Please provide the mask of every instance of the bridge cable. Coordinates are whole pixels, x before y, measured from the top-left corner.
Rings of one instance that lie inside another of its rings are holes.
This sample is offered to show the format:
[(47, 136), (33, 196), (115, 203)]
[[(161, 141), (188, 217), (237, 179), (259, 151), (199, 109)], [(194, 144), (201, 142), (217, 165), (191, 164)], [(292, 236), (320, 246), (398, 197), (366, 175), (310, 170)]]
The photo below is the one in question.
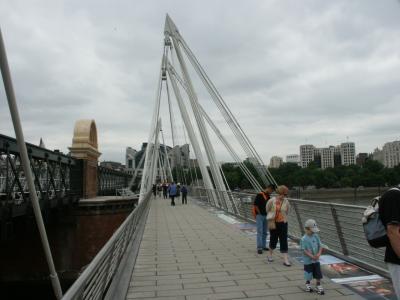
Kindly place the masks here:
[(177, 56), (182, 74), (187, 85), (190, 91), (189, 95), (190, 105), (196, 121), (205, 150), (207, 156), (210, 164), (210, 168), (214, 182), (218, 190), (222, 192), (221, 202), (225, 207), (227, 209), (225, 196), (224, 195), (225, 187), (222, 180), (216, 161), (215, 154), (213, 147), (209, 139), (208, 134), (205, 127), (204, 121), (200, 115), (198, 111), (198, 100), (191, 82), (189, 74), (187, 70), (185, 62), (180, 50), (180, 47), (174, 35), (170, 35), (174, 44), (174, 52)]
[(211, 180), (209, 176), (207, 168), (206, 168), (203, 156), (200, 150), (200, 147), (194, 131), (194, 129), (191, 123), (189, 115), (184, 104), (178, 87), (175, 81), (175, 78), (172, 72), (171, 66), (169, 63), (167, 66), (167, 72), (169, 76), (173, 89), (183, 121), (188, 132), (189, 138), (193, 146), (194, 152), (199, 164), (201, 173), (202, 173), (203, 181), (205, 185), (208, 196), (208, 201), (213, 202), (215, 206), (217, 203), (217, 199), (215, 193), (213, 192)]
[(190, 166), (190, 145), (187, 141), (186, 135), (186, 131), (184, 126), (183, 124), (183, 128), (184, 140), (185, 144), (187, 144), (189, 149), (188, 150), (189, 155), (188, 156), (188, 166), (190, 178), (191, 182), (193, 182), (193, 178), (192, 173)]
[[(252, 174), (245, 164), (244, 165), (242, 161), (240, 158), (229, 143), (224, 137), (217, 127), (212, 121), (211, 119), (200, 104), (199, 103), (199, 108), (205, 119), (221, 141), (229, 152), (234, 160), (238, 163), (244, 174), (251, 184), (255, 190), (262, 190), (262, 188), (259, 184), (255, 177)], [(175, 78), (176, 76), (177, 80), (187, 93), (188, 91), (182, 79), (175, 73)]]
[(189, 60), (203, 82), (213, 99), (217, 106), (225, 118), (228, 124), (231, 128), (235, 134), (238, 140), (242, 140), (241, 144), (243, 145), (250, 157), (254, 157), (260, 166), (255, 166), (258, 172), (262, 171), (262, 178), (266, 177), (267, 181), (263, 184), (272, 183), (276, 184), (276, 182), (268, 170), (264, 165), (260, 157), (253, 146), (227, 105), (212, 82), (209, 78), (193, 53), (188, 46), (183, 38), (179, 35), (180, 39), (178, 40), (182, 43), (183, 48), (186, 53)]

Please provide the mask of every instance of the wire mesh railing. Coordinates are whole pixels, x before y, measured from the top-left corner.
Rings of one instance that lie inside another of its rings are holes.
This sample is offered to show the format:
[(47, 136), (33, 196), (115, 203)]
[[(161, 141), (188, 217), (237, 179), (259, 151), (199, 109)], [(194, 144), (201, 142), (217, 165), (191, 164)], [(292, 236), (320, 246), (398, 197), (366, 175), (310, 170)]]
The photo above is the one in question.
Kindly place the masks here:
[[(377, 249), (370, 247), (365, 238), (361, 219), (365, 207), (361, 206), (312, 201), (289, 198), (291, 207), (288, 218), (289, 227), (289, 236), (294, 239), (300, 239), (304, 234), (304, 224), (307, 219), (311, 218), (316, 220), (321, 231), (320, 233), (321, 239), (328, 252), (338, 255), (338, 256), (375, 271), (383, 275), (387, 275), (387, 268), (384, 262), (384, 248)], [(209, 202), (207, 196), (207, 192), (204, 188), (192, 187), (190, 193), (194, 197), (202, 201), (206, 202), (223, 210), (230, 214), (237, 216), (250, 222), (255, 222), (251, 212), (255, 193), (226, 192), (235, 202), (237, 209), (237, 213), (223, 206)]]
[(142, 236), (137, 234), (139, 225), (146, 221), (148, 212), (150, 205), (151, 193), (148, 193), (144, 199), (125, 220), (112, 236), (110, 239), (69, 289), (62, 298), (63, 300), (84, 299), (104, 299), (121, 263), (122, 258), (125, 254), (129, 243), (140, 243)]

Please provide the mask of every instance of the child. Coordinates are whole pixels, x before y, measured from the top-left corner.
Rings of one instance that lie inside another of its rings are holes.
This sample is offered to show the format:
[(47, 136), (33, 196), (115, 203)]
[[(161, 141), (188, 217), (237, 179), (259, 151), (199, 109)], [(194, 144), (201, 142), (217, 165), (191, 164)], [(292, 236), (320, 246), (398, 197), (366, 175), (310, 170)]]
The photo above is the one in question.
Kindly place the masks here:
[(322, 252), (322, 248), (320, 238), (316, 233), (320, 231), (317, 226), (316, 221), (312, 219), (308, 219), (305, 223), (305, 230), (306, 234), (302, 238), (300, 243), (303, 254), (304, 270), (304, 274), (306, 282), (306, 292), (312, 292), (311, 282), (312, 278), (316, 278), (316, 292), (321, 295), (323, 295), (324, 291), (321, 285), (322, 274), (319, 261), (319, 258)]

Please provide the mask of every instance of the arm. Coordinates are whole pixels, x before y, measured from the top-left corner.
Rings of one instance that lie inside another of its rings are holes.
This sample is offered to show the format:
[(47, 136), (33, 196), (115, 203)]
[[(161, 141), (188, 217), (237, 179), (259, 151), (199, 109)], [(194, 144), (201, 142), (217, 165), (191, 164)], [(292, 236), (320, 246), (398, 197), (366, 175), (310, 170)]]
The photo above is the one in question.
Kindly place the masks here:
[(388, 224), (387, 227), (387, 235), (389, 239), (391, 245), (396, 255), (400, 258), (400, 225), (398, 224)]
[(311, 259), (315, 260), (315, 256), (313, 255), (312, 254), (309, 250), (305, 249), (304, 250), (304, 254), (311, 258)]
[(273, 199), (272, 198), (268, 200), (266, 206), (266, 211), (269, 212), (271, 211), (272, 207), (272, 203)]
[(318, 252), (315, 256), (315, 260), (318, 260), (320, 257), (322, 253), (323, 249), (324, 248), (320, 247)]
[(257, 214), (261, 214), (260, 213), (258, 205), (260, 200), (261, 195), (259, 194), (257, 194), (253, 204), (256, 212)]
[(322, 244), (318, 235), (317, 236), (319, 249), (317, 254), (315, 255), (315, 259), (318, 260), (319, 260), (319, 259), (321, 255), (323, 250), (322, 245)]

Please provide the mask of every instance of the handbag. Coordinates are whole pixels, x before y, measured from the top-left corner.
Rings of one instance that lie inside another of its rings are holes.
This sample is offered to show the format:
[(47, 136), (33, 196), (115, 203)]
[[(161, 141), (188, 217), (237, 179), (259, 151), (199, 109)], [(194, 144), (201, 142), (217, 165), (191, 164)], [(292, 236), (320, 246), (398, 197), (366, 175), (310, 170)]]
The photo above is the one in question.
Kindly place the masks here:
[(267, 220), (268, 225), (267, 226), (268, 229), (271, 230), (275, 230), (276, 228), (276, 226), (275, 219), (271, 219)]
[(269, 230), (275, 230), (276, 228), (276, 224), (275, 219), (276, 215), (276, 211), (271, 211), (267, 213), (267, 218), (266, 216), (267, 222), (267, 226)]

